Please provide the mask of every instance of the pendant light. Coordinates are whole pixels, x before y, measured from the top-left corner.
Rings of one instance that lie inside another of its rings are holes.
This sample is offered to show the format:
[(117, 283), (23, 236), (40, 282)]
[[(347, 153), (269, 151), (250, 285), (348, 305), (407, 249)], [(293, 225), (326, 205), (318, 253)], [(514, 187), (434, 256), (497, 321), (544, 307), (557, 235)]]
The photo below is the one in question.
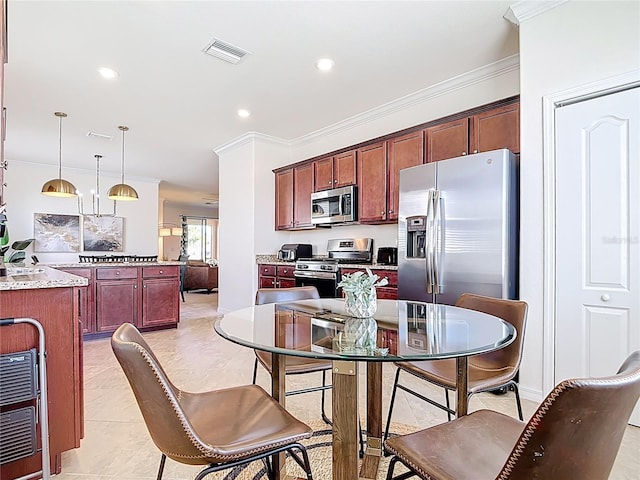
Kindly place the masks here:
[(121, 179), (121, 183), (111, 187), (108, 193), (108, 198), (112, 200), (131, 201), (138, 200), (138, 194), (134, 188), (124, 183), (125, 145), (124, 133), (130, 129), (126, 126), (118, 126), (118, 129), (122, 131), (122, 158)]
[(62, 154), (61, 156), (62, 143), (61, 139), (62, 135), (62, 118), (67, 117), (67, 114), (62, 112), (56, 112), (53, 114), (59, 118), (59, 173), (58, 178), (50, 180), (43, 185), (41, 193), (45, 195), (59, 197), (72, 197), (77, 196), (76, 188), (73, 184), (66, 180), (62, 179), (61, 174), (61, 162)]

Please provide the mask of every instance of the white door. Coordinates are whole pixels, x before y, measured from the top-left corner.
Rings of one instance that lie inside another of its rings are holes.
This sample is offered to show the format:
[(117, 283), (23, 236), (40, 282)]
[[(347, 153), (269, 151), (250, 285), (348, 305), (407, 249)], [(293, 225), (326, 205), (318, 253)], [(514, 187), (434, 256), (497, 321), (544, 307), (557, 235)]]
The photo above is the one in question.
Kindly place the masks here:
[[(640, 89), (639, 87), (556, 108), (556, 285), (555, 382), (572, 377), (605, 376), (614, 374), (628, 355), (640, 347)], [(636, 406), (631, 423), (640, 426), (640, 407)]]

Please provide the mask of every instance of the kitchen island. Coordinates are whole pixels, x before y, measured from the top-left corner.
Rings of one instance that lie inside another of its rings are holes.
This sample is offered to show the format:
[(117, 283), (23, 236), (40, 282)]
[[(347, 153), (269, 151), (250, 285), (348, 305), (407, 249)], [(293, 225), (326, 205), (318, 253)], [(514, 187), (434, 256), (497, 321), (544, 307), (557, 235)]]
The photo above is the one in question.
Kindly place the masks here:
[(142, 331), (167, 328), (176, 328), (179, 321), (180, 311), (180, 267), (185, 262), (175, 261), (134, 261), (118, 262), (90, 262), (47, 264), (51, 268), (85, 278), (88, 284), (80, 303), (85, 306), (81, 313), (84, 339), (109, 335), (124, 323), (131, 323)]
[[(81, 304), (80, 299), (88, 284), (87, 279), (45, 267), (8, 267), (8, 276), (0, 278), (0, 318), (32, 318), (41, 323), (44, 329), (47, 367), (47, 387), (49, 410), (50, 459), (52, 473), (60, 473), (62, 452), (79, 447), (83, 432), (82, 340), (80, 320)], [(0, 353), (4, 354), (24, 351), (39, 347), (37, 331), (28, 323), (0, 327)], [(41, 469), (41, 458), (39, 453), (0, 466), (0, 478), (17, 478)], [(2, 410), (4, 414), (14, 406), (9, 406)], [(16, 406), (25, 406), (32, 402), (27, 401)]]

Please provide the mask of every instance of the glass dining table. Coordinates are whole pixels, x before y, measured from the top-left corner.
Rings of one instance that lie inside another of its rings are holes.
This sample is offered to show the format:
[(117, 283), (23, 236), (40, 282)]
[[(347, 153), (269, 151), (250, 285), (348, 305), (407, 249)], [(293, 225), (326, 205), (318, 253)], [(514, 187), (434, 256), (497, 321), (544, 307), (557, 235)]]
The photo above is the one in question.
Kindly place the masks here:
[[(349, 316), (344, 310), (344, 299), (325, 298), (284, 303), (258, 305), (227, 313), (215, 322), (215, 331), (230, 342), (273, 353), (272, 396), (285, 405), (285, 383), (284, 356), (289, 355), (331, 360), (333, 376), (332, 402), (333, 428), (333, 480), (375, 479), (382, 454), (382, 362), (416, 361), (455, 358), (457, 366), (456, 416), (466, 415), (468, 406), (467, 375), (468, 357), (504, 348), (515, 340), (516, 332), (514, 327), (500, 318), (472, 310), (446, 305), (405, 301), (378, 300), (378, 307), (374, 317), (363, 319)], [(359, 462), (358, 375), (359, 364), (366, 366), (367, 410), (365, 454), (358, 473)], [(278, 478), (287, 478), (284, 468), (284, 455), (274, 456), (274, 467)]]

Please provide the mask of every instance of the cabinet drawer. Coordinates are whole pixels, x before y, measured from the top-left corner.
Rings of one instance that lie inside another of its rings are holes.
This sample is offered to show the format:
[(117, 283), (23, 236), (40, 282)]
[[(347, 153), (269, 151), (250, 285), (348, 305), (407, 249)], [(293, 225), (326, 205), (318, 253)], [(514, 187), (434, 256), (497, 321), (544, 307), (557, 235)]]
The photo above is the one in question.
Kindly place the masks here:
[(275, 276), (276, 274), (276, 266), (274, 265), (260, 265), (259, 268), (259, 275)]
[(138, 278), (138, 272), (136, 267), (124, 267), (120, 268), (100, 268), (96, 269), (96, 277), (98, 280), (117, 279), (134, 279)]
[(151, 267), (142, 267), (142, 277), (145, 278), (171, 277), (175, 277), (179, 276), (179, 266), (153, 266)]
[(294, 271), (295, 267), (293, 266), (277, 266), (277, 276), (279, 277), (294, 278)]

